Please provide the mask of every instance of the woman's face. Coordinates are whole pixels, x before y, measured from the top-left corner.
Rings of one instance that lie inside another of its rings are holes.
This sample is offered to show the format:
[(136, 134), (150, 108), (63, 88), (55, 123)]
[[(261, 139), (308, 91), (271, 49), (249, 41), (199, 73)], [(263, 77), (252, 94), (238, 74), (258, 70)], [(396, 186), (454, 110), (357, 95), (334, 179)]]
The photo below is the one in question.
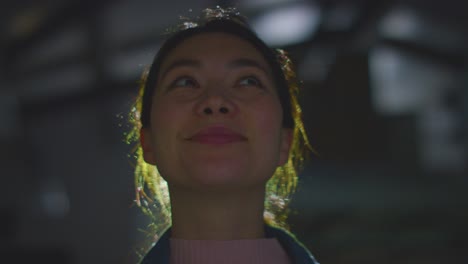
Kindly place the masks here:
[(200, 190), (229, 190), (239, 188), (263, 186), (273, 174), (277, 166), (284, 164), (288, 158), (291, 136), (291, 131), (282, 127), (282, 109), (268, 63), (252, 44), (234, 35), (223, 33), (203, 33), (186, 39), (170, 52), (161, 66), (152, 100), (150, 127), (142, 130), (142, 143), (145, 160), (149, 163), (157, 165), (159, 171), (171, 187), (181, 187)]

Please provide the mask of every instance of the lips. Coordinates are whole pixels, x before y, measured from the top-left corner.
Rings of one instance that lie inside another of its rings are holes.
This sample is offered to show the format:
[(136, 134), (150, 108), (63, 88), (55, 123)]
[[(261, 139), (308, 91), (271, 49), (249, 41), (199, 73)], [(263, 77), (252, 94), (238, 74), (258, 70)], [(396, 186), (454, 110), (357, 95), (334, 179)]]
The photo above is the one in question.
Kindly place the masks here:
[(212, 126), (203, 129), (197, 132), (188, 140), (196, 142), (203, 144), (212, 144), (216, 145), (233, 143), (248, 140), (243, 135), (223, 126)]

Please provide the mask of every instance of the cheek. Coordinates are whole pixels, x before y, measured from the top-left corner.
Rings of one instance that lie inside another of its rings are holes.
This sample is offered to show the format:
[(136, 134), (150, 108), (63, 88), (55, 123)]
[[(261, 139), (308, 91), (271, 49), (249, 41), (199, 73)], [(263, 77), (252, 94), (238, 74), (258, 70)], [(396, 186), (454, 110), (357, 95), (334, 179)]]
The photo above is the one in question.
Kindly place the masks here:
[(258, 146), (257, 151), (261, 152), (263, 157), (271, 161), (277, 159), (279, 156), (280, 145), (281, 141), (282, 119), (282, 109), (280, 103), (275, 100), (271, 100), (261, 104), (257, 104), (256, 107), (254, 118), (255, 119), (251, 120), (252, 124), (255, 128), (255, 136)]
[(153, 138), (155, 142), (159, 143), (160, 142), (164, 142), (164, 138), (168, 135), (168, 130), (171, 130), (171, 124), (172, 123), (168, 122), (171, 118), (170, 113), (171, 115), (171, 111), (165, 111), (167, 110), (163, 107), (157, 106), (159, 107), (154, 107), (152, 108), (151, 119), (151, 125), (154, 136)]
[(262, 102), (258, 102), (255, 106), (255, 123), (259, 131), (261, 131), (265, 135), (279, 134), (282, 126), (282, 110), (280, 102), (277, 100), (266, 100)]
[(175, 145), (174, 145), (178, 132), (179, 123), (183, 115), (182, 114), (179, 108), (173, 106), (160, 100), (155, 100), (152, 107), (151, 118), (151, 126), (153, 133), (152, 140), (156, 164), (158, 168), (163, 166), (171, 158), (167, 158), (174, 152)]
[(178, 103), (165, 97), (163, 98), (156, 98), (154, 99), (151, 111), (151, 117), (152, 127), (156, 130), (158, 130), (162, 133), (172, 133), (173, 131), (178, 125), (181, 122), (186, 118), (187, 114), (187, 106), (183, 104)]

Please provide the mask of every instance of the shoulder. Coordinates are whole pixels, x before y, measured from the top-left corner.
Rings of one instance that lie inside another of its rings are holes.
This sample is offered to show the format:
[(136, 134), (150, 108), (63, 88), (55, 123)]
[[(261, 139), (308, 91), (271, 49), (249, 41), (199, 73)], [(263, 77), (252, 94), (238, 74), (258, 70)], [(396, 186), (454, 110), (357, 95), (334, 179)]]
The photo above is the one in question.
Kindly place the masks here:
[(155, 244), (148, 252), (145, 256), (140, 263), (141, 264), (152, 264), (156, 263), (167, 264), (169, 263), (170, 249), (170, 243), (169, 241), (171, 230), (169, 227), (158, 240)]
[(272, 226), (266, 225), (265, 229), (267, 237), (275, 237), (293, 260), (294, 263), (315, 264), (319, 264), (309, 250), (291, 233), (285, 230)]

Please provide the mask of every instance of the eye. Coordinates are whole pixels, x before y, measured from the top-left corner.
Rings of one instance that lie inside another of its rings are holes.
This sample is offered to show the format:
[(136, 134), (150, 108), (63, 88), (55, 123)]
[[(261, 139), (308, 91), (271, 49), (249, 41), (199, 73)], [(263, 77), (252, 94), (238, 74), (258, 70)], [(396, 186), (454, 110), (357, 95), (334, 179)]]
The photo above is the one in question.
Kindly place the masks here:
[(263, 88), (263, 86), (261, 82), (257, 77), (253, 76), (247, 76), (240, 79), (239, 84), (239, 85), (244, 86), (254, 86), (258, 87)]
[(194, 78), (186, 76), (182, 76), (173, 81), (170, 86), (171, 88), (184, 87), (197, 87), (198, 84)]

